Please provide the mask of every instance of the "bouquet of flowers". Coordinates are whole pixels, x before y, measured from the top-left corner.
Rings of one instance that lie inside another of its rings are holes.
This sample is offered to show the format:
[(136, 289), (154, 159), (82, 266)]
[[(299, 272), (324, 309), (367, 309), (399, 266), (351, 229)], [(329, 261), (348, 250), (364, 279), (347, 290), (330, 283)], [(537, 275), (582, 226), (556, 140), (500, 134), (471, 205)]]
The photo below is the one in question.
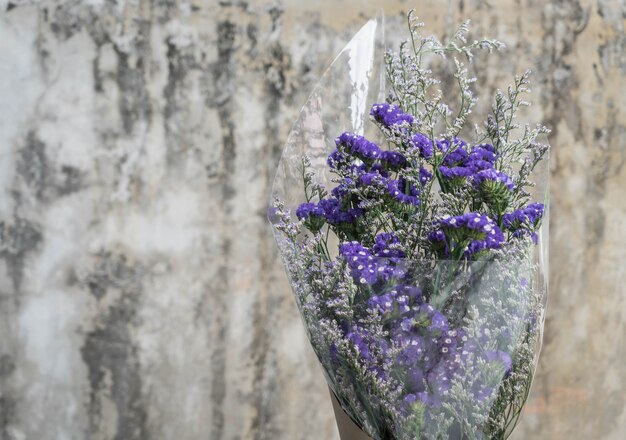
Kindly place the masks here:
[(501, 43), (489, 39), (467, 43), (468, 23), (464, 23), (447, 43), (421, 35), (422, 24), (410, 12), (408, 18), (410, 39), (399, 44), (399, 52), (387, 51), (382, 19), (370, 20), (338, 56), (305, 105), (288, 138), (274, 185), (275, 201), (268, 215), (311, 343), (326, 376), (338, 419), (343, 417), (372, 439), (506, 439), (518, 422), (531, 385), (541, 341), (547, 285), (546, 272), (547, 238), (547, 145), (539, 140), (548, 131), (545, 127), (517, 124), (516, 115), (528, 90), (529, 72), (517, 77), (506, 93), (498, 91), (489, 116), (468, 133), (475, 99), (471, 89), (473, 81), (463, 63), (455, 57), (452, 77), (460, 94), (452, 98), (442, 92), (432, 66), (441, 66), (448, 56), (463, 56), (471, 62), (474, 51), (500, 49)]

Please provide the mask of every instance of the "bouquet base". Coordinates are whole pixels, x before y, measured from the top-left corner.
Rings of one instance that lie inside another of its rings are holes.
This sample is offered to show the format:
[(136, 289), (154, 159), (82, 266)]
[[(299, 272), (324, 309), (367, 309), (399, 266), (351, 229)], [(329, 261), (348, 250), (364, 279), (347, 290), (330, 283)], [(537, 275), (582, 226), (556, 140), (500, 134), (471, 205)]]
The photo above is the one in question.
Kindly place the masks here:
[(337, 425), (341, 440), (374, 440), (358, 427), (342, 408), (333, 391), (329, 389)]

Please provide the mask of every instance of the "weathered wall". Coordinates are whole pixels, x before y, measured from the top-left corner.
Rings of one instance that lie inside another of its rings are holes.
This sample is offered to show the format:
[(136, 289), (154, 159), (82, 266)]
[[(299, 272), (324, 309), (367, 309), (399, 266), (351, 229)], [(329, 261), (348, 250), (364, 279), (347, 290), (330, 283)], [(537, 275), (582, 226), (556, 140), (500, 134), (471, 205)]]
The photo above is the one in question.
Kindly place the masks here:
[[(392, 16), (413, 6), (407, 1), (292, 0), (122, 1), (29, 2), (0, 0), (0, 133), (0, 439), (336, 439), (330, 403), (321, 374), (306, 340), (264, 216), (271, 178), (292, 119), (326, 65), (367, 16), (384, 6)], [(492, 57), (480, 74), (481, 91), (488, 93), (528, 65), (535, 66), (535, 117), (553, 127), (551, 295), (544, 350), (532, 398), (516, 439), (622, 439), (626, 430), (626, 303), (624, 265), (626, 258), (626, 112), (626, 2), (620, 1), (467, 0), (458, 2), (414, 2), (421, 16), (439, 35), (463, 17), (473, 18), (477, 32), (502, 39), (511, 51)]]

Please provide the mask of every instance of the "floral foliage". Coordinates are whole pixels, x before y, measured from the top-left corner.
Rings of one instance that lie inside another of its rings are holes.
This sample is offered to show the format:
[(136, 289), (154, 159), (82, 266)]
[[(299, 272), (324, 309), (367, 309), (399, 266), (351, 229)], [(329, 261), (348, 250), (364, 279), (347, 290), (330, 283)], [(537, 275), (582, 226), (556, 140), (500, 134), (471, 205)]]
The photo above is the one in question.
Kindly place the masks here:
[(454, 57), (455, 76), (460, 92), (458, 103), (445, 103), (439, 83), (427, 66), (428, 55), (462, 54), (471, 61), (475, 49), (499, 49), (501, 44), (490, 39), (466, 43), (467, 23), (463, 24), (447, 44), (420, 35), (421, 24), (409, 13), (410, 40), (386, 55), (386, 71), (391, 90), (387, 102), (373, 104), (370, 111), (371, 123), (379, 127), (383, 141), (377, 143), (356, 133), (340, 133), (326, 162), (335, 186), (329, 189), (316, 182), (308, 157), (301, 159), (305, 198), (292, 215), (280, 199), (274, 203), (271, 219), (277, 231), (277, 240), (313, 345), (331, 386), (345, 411), (374, 439), (505, 439), (516, 424), (528, 393), (534, 367), (534, 351), (539, 337), (543, 292), (536, 279), (537, 267), (532, 257), (545, 211), (544, 204), (532, 201), (528, 191), (535, 166), (544, 158), (548, 147), (536, 141), (546, 127), (521, 127), (514, 120), (528, 84), (528, 72), (517, 78), (507, 93), (497, 92), (492, 112), (482, 128), (476, 128), (473, 141), (462, 134), (475, 100), (471, 87), (474, 82), (461, 62)]

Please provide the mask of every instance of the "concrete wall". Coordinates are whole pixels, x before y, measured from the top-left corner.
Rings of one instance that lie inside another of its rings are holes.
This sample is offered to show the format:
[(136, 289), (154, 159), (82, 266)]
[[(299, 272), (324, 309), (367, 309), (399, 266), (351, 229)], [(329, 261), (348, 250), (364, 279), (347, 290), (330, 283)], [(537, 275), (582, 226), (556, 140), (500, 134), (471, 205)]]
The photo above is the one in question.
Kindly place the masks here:
[(480, 93), (488, 94), (529, 65), (535, 70), (534, 117), (552, 126), (551, 292), (544, 350), (530, 403), (515, 439), (623, 439), (626, 428), (626, 303), (624, 265), (626, 258), (626, 41), (624, 0), (535, 1), (531, 0), (399, 1), (148, 0), (28, 2), (0, 0), (0, 201), (0, 439), (337, 439), (328, 392), (304, 333), (264, 215), (272, 175), (291, 122), (324, 68), (356, 29), (381, 6), (393, 17), (413, 6), (434, 31), (442, 35), (463, 18), (473, 18), (476, 33), (497, 37), (509, 45), (509, 51), (492, 57), (479, 73)]

